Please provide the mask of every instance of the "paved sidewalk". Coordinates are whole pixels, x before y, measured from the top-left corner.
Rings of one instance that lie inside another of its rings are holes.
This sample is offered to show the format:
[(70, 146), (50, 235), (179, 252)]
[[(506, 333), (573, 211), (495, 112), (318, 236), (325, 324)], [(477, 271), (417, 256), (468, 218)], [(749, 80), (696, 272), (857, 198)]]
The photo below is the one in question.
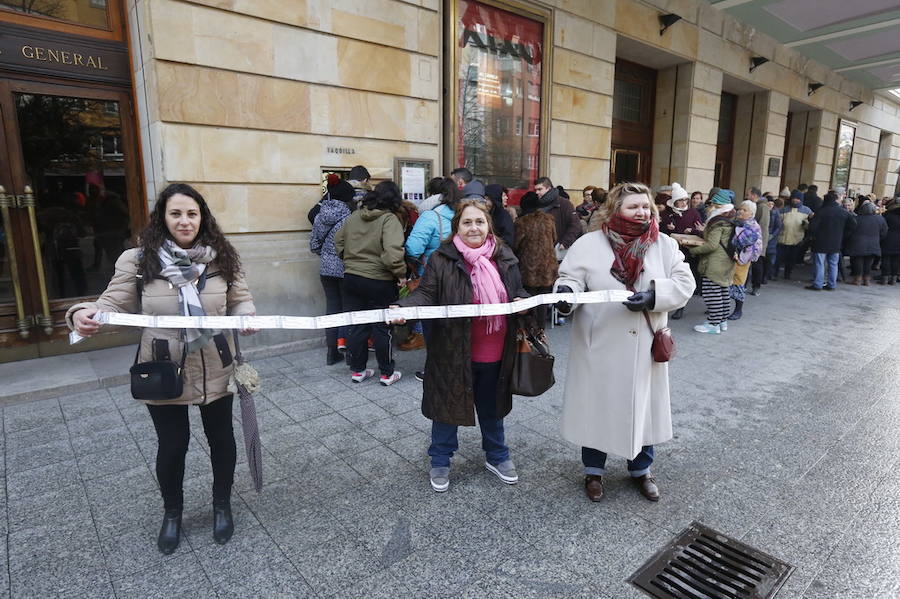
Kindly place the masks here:
[(211, 475), (200, 418), (192, 411), (192, 442), (186, 469), (186, 538), (175, 555), (163, 557), (154, 546), (162, 509), (154, 476), (155, 433), (145, 408), (131, 399), (125, 386), (3, 407), (2, 464), (5, 543), (0, 548), (9, 568), (0, 568), (0, 592), (16, 597), (517, 597), (643, 597), (625, 581), (647, 558), (696, 519), (798, 566), (778, 597), (895, 597), (900, 595), (900, 484), (894, 473), (900, 441), (898, 345), (900, 341), (900, 288), (841, 288), (833, 293), (805, 291), (801, 282), (778, 282), (765, 286), (761, 297), (748, 297), (744, 318), (719, 337), (695, 334), (689, 329), (702, 319), (702, 303), (695, 297), (684, 319), (673, 323), (680, 353), (670, 368), (676, 439), (659, 447), (655, 472), (663, 497), (657, 505), (646, 502), (628, 482), (623, 459), (611, 459), (604, 502), (592, 504), (583, 496), (578, 449), (562, 441), (556, 431), (565, 377), (568, 326), (551, 332), (559, 383), (543, 397), (517, 400), (507, 423), (507, 437), (520, 473), (520, 484), (508, 487), (484, 470), (477, 430), (462, 429), (449, 492), (435, 495), (427, 482), (428, 421), (419, 414), (420, 384), (411, 375), (425, 360), (422, 352), (397, 354), (404, 379), (388, 389), (373, 381), (354, 385), (343, 366), (325, 367), (323, 349), (255, 361), (265, 385), (257, 400), (264, 446), (265, 489), (259, 496), (252, 490), (238, 429), (239, 460), (234, 502), (237, 531), (229, 545), (218, 547), (211, 538)]

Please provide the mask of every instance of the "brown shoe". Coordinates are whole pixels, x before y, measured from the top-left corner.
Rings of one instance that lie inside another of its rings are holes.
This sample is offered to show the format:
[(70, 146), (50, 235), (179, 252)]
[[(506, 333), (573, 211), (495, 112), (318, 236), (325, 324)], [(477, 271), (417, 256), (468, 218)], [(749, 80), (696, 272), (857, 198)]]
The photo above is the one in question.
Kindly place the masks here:
[(870, 284), (871, 278), (870, 276), (867, 276), (863, 277), (862, 285), (865, 286), (869, 286)]
[(598, 502), (603, 498), (604, 494), (602, 483), (602, 477), (597, 475), (585, 475), (585, 488), (588, 498), (593, 502)]
[(639, 477), (633, 477), (632, 479), (636, 485), (637, 484), (642, 495), (650, 501), (658, 501), (660, 497), (658, 486), (656, 485), (655, 480), (650, 474), (647, 474)]
[(404, 342), (399, 345), (399, 349), (402, 351), (409, 351), (421, 349), (425, 347), (425, 344), (423, 335), (419, 333), (412, 333)]

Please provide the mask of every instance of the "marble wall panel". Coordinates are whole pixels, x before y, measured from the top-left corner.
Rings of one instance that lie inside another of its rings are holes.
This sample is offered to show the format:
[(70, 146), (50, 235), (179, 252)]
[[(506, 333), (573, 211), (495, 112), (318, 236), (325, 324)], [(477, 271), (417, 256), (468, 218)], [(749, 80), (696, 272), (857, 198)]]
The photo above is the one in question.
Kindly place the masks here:
[(554, 120), (551, 124), (550, 149), (551, 154), (600, 159), (610, 159), (610, 141), (611, 129), (604, 127), (598, 127)]
[(320, 185), (301, 185), (227, 184), (195, 182), (197, 189), (203, 194), (223, 231), (227, 233), (256, 233), (274, 231), (292, 231), (307, 230), (311, 227), (306, 217), (310, 208), (321, 199), (322, 191)]
[(440, 92), (438, 58), (413, 53), (403, 50), (329, 35), (213, 9), (169, 0), (159, 0), (153, 4), (152, 15), (156, 57), (160, 59), (350, 88), (437, 100)]
[(264, 0), (192, 0), (194, 3), (294, 26), (306, 28), (437, 56), (439, 52), (440, 20), (438, 13), (433, 9), (422, 9), (407, 3), (394, 0), (368, 0), (364, 3), (357, 0)]
[[(651, 44), (687, 58), (695, 58), (698, 54), (700, 29), (690, 22), (681, 22), (670, 28), (661, 36), (658, 18), (659, 10), (631, 0), (618, 0), (616, 8), (616, 15), (615, 28), (620, 33)], [(716, 62), (706, 61), (712, 64)]]
[[(438, 160), (438, 146), (423, 144), (291, 133), (220, 128), (166, 123), (163, 129), (163, 143), (166, 149), (164, 160), (164, 175), (166, 179), (229, 183), (318, 184), (322, 167), (350, 167), (357, 164), (366, 164), (376, 178), (390, 176), (394, 157), (409, 156)], [(330, 147), (342, 147), (351, 149), (353, 154), (331, 153)]]
[(610, 161), (554, 155), (550, 155), (550, 170), (553, 182), (557, 185), (561, 185), (567, 189), (581, 189), (588, 185), (594, 185), (608, 189)]
[(611, 127), (612, 119), (612, 96), (601, 94), (562, 85), (554, 84), (551, 89), (552, 94), (551, 111), (552, 118), (598, 126)]
[(614, 63), (559, 48), (555, 48), (553, 58), (553, 82), (597, 93), (611, 96), (613, 92), (614, 70)]

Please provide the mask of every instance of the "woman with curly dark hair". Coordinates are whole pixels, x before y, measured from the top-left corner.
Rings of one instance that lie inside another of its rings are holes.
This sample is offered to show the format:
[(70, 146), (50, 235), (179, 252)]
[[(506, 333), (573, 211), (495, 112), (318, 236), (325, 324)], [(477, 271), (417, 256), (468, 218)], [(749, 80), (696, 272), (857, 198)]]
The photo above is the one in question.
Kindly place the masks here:
[[(350, 311), (386, 308), (398, 298), (398, 283), (405, 284), (406, 268), (404, 242), (404, 227), (396, 213), (402, 204), (400, 190), (393, 181), (383, 181), (366, 195), (361, 209), (352, 214), (335, 236), (335, 245), (338, 255), (344, 262), (344, 276), (342, 287), (344, 309)], [(372, 337), (382, 385), (388, 386), (401, 379), (401, 373), (394, 368), (390, 327), (383, 323), (350, 326), (347, 344), (352, 381), (358, 384), (375, 375), (374, 370), (366, 368), (368, 357), (367, 340)]]
[[(92, 336), (101, 326), (93, 318), (99, 311), (112, 312), (193, 316), (247, 315), (255, 313), (253, 301), (243, 276), (238, 253), (225, 237), (201, 194), (187, 184), (172, 184), (162, 191), (150, 216), (150, 221), (140, 238), (140, 247), (127, 250), (118, 258), (112, 280), (97, 301), (76, 304), (68, 310), (66, 318), (70, 328), (83, 336)], [(184, 364), (181, 370), (183, 393), (179, 398), (142, 400), (147, 406), (158, 436), (156, 470), (164, 505), (164, 518), (158, 538), (158, 549), (165, 554), (171, 554), (178, 546), (181, 534), (185, 457), (190, 437), (188, 405), (198, 405), (209, 447), (213, 473), (213, 537), (217, 543), (224, 544), (232, 537), (234, 525), (230, 507), (230, 499), (236, 460), (236, 447), (232, 425), (232, 395), (227, 389), (234, 349), (229, 336), (220, 331), (204, 329), (143, 329), (136, 362), (171, 361)]]

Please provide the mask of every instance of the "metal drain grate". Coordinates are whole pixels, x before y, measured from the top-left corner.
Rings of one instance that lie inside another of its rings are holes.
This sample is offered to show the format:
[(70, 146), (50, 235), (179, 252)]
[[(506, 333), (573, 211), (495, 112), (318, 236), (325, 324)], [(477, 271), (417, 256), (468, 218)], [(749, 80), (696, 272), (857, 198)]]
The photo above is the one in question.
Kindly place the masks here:
[(629, 578), (630, 582), (653, 597), (661, 599), (766, 599), (774, 596), (794, 569), (791, 565), (698, 523), (694, 522), (673, 541), (654, 556)]

